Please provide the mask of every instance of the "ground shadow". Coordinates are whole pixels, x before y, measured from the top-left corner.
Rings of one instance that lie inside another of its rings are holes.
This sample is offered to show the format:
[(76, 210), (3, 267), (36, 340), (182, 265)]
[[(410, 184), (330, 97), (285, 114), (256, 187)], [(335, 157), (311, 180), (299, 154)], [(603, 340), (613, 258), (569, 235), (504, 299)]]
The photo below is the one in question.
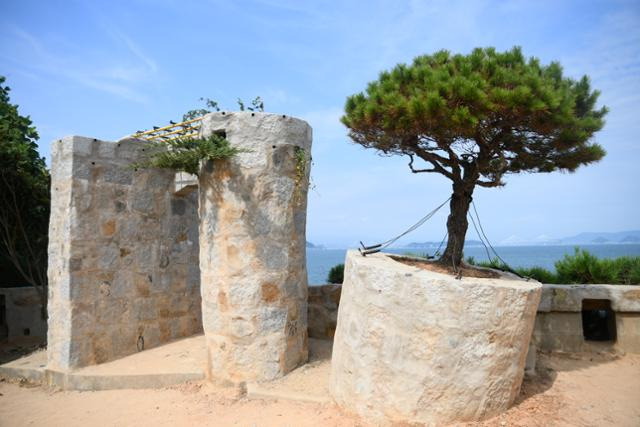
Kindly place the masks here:
[(11, 362), (36, 351), (43, 348), (46, 348), (46, 343), (41, 340), (23, 340), (19, 341), (9, 343), (8, 341), (0, 342), (0, 365)]

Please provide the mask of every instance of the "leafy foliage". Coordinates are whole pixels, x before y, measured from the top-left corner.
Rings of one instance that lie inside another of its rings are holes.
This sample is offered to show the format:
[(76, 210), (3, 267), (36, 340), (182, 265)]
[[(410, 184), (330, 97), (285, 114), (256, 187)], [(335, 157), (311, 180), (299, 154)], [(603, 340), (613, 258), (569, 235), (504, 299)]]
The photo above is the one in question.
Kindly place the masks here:
[[(342, 121), (348, 127), (351, 139), (356, 143), (386, 155), (407, 155), (412, 173), (439, 173), (453, 181), (452, 211), (447, 224), (449, 239), (444, 255), (460, 260), (462, 256), (462, 245), (467, 227), (466, 215), (474, 186), (495, 187), (504, 185), (503, 177), (510, 173), (529, 172), (575, 171), (579, 166), (599, 161), (605, 154), (605, 150), (591, 139), (603, 126), (606, 107), (596, 108), (599, 92), (591, 89), (587, 75), (578, 80), (564, 77), (560, 64), (542, 65), (537, 58), (526, 59), (518, 47), (501, 53), (492, 48), (476, 48), (469, 55), (453, 54), (445, 50), (417, 57), (410, 65), (401, 64), (380, 74), (379, 79), (368, 84), (366, 91), (349, 96)], [(426, 162), (427, 166), (419, 169), (415, 164), (416, 159)]]
[(566, 256), (555, 264), (559, 282), (568, 283), (603, 283), (636, 284), (640, 284), (640, 257), (621, 257), (614, 259), (599, 259), (585, 250), (580, 250), (576, 247), (574, 256)]
[(166, 142), (160, 141), (150, 143), (150, 154), (144, 161), (136, 163), (133, 166), (137, 168), (161, 168), (187, 172), (191, 174), (198, 175), (201, 161), (212, 161), (224, 159), (234, 156), (242, 150), (231, 146), (227, 140), (221, 136), (214, 134), (207, 139), (192, 139), (184, 138)]
[(0, 257), (5, 265), (8, 260), (22, 277), (23, 281), (35, 287), (44, 302), (46, 295), (45, 287), (47, 282), (46, 270), (47, 262), (48, 226), (50, 207), (50, 176), (44, 160), (37, 151), (37, 143), (38, 135), (29, 118), (19, 114), (17, 105), (11, 105), (9, 96), (10, 88), (4, 85), (5, 78), (0, 76)]
[(327, 277), (327, 281), (330, 283), (335, 284), (342, 284), (344, 279), (344, 264), (338, 264), (333, 267), (330, 270)]
[(264, 103), (260, 96), (255, 97), (251, 102), (251, 107), (245, 107), (245, 105), (241, 98), (237, 98), (237, 101), (240, 111), (246, 111), (244, 110), (259, 112), (264, 112)]
[(560, 283), (557, 275), (550, 271), (544, 268), (540, 267), (532, 267), (530, 268), (517, 268), (516, 271), (519, 274), (524, 277), (529, 277), (534, 279), (542, 283), (550, 283), (548, 284)]
[(204, 102), (206, 108), (197, 109), (193, 109), (184, 114), (182, 120), (187, 121), (197, 118), (214, 111), (220, 111), (218, 104), (218, 102), (210, 99), (201, 97), (199, 100)]
[[(186, 121), (194, 119), (215, 111), (220, 111), (219, 103), (209, 98), (200, 97), (199, 100), (205, 103), (205, 108), (195, 109), (190, 110), (183, 115), (183, 121)], [(237, 101), (240, 111), (244, 111), (247, 110), (257, 112), (264, 112), (264, 103), (261, 97), (259, 95), (251, 101), (251, 106), (246, 108), (245, 104), (240, 97)]]
[[(200, 161), (207, 160), (219, 160), (231, 157), (242, 151), (231, 146), (225, 138), (215, 134), (206, 139), (190, 138), (181, 138), (170, 141), (157, 140), (149, 143), (151, 153), (146, 160), (133, 164), (137, 168), (163, 168), (186, 172), (197, 176), (199, 169)], [(192, 120), (214, 111), (220, 111), (219, 102), (202, 96), (199, 100), (205, 103), (205, 108), (193, 109), (183, 115), (183, 121)], [(241, 112), (246, 110), (264, 112), (264, 103), (259, 95), (251, 101), (251, 107), (245, 107), (244, 103), (239, 97), (237, 101)]]
[[(541, 267), (523, 268), (514, 269), (517, 273), (525, 277), (530, 277), (543, 283), (558, 284), (640, 284), (640, 257), (619, 257), (614, 259), (598, 258), (587, 251), (576, 248), (573, 255), (566, 255), (560, 260), (555, 263), (555, 273)], [(490, 261), (476, 262), (473, 257), (468, 257), (467, 263), (474, 265), (508, 271), (508, 267), (495, 258)]]
[(557, 62), (543, 67), (537, 58), (525, 59), (519, 47), (500, 54), (492, 48), (483, 49), (477, 48), (469, 55), (452, 55), (447, 51), (416, 57), (412, 65), (398, 65), (392, 71), (381, 73), (378, 81), (368, 84), (366, 94), (360, 93), (348, 98), (342, 122), (350, 129), (350, 136), (356, 143), (377, 149), (386, 154), (416, 155), (433, 164), (436, 171), (457, 179), (456, 169), (462, 162), (476, 164), (480, 185), (501, 186), (503, 174), (523, 171), (536, 172), (549, 172), (559, 169), (574, 171), (578, 166), (599, 160), (606, 154), (600, 145), (589, 142), (594, 133), (603, 127), (607, 108), (594, 109), (600, 92), (591, 90), (588, 76), (576, 81), (562, 76), (562, 68)]
[(303, 148), (299, 147), (295, 147), (295, 174), (294, 179), (295, 191), (294, 195), (295, 203), (298, 204), (303, 201), (303, 189), (306, 181), (307, 173), (311, 165), (311, 160), (310, 156), (308, 157), (306, 152)]

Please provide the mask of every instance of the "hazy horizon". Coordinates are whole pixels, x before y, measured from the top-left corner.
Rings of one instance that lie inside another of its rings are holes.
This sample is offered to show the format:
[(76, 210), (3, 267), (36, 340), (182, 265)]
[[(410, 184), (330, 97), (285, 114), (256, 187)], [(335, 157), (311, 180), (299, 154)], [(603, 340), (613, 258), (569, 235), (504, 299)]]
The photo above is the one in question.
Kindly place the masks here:
[[(361, 90), (383, 70), (419, 55), (445, 49), (465, 54), (478, 46), (494, 46), (501, 51), (520, 44), (525, 55), (539, 57), (544, 64), (557, 59), (570, 77), (591, 76), (592, 86), (602, 92), (599, 103), (610, 108), (605, 127), (595, 138), (609, 153), (602, 162), (568, 173), (508, 175), (506, 188), (476, 190), (474, 197), (487, 236), (493, 244), (514, 239), (534, 240), (543, 236), (570, 236), (587, 231), (609, 232), (640, 229), (640, 170), (637, 166), (640, 107), (640, 3), (636, 1), (553, 2), (431, 1), (306, 2), (261, 0), (239, 3), (227, 1), (193, 2), (188, 1), (38, 2), (28, 0), (5, 4), (0, 22), (0, 75), (6, 75), (12, 103), (20, 104), (20, 114), (30, 115), (40, 135), (39, 150), (48, 159), (50, 142), (71, 133), (110, 140), (180, 118), (185, 111), (199, 106), (198, 97), (217, 99), (223, 109), (235, 110), (237, 96), (247, 102), (258, 94), (265, 100), (266, 111), (282, 113), (306, 119), (314, 129), (312, 177), (315, 187), (309, 194), (307, 240), (335, 247), (385, 240), (403, 231), (450, 196), (451, 184), (446, 178), (432, 174), (411, 174), (403, 157), (386, 158), (350, 143), (339, 120), (346, 97)], [(447, 207), (405, 240), (417, 242), (442, 240)], [(478, 239), (471, 227), (467, 239)]]
[[(567, 236), (556, 238), (544, 235), (547, 239), (522, 240), (520, 241), (506, 240), (494, 242), (490, 241), (492, 245), (497, 247), (518, 246), (529, 246), (533, 247), (550, 246), (570, 246), (577, 247), (584, 246), (623, 245), (631, 245), (640, 246), (640, 241), (634, 241), (622, 242), (618, 241), (596, 242), (587, 241), (579, 243), (568, 239), (584, 234), (623, 233), (627, 233), (640, 234), (640, 230), (625, 230), (616, 232), (593, 232), (589, 231), (572, 236)], [(389, 248), (404, 249), (411, 248), (411, 244), (418, 244), (431, 243), (440, 244), (443, 240), (423, 240), (417, 241), (410, 238), (404, 238), (389, 246)], [(359, 247), (359, 242), (353, 242), (347, 245), (339, 246), (327, 245), (321, 242), (315, 242), (307, 240), (307, 243), (315, 244), (315, 248), (311, 248), (307, 247), (307, 249), (346, 249)], [(473, 238), (474, 231), (470, 230), (467, 234), (465, 241), (465, 247), (472, 242), (472, 246), (482, 246), (482, 242), (477, 237)], [(367, 241), (363, 244), (370, 245), (380, 242)], [(445, 240), (443, 248), (447, 245)]]

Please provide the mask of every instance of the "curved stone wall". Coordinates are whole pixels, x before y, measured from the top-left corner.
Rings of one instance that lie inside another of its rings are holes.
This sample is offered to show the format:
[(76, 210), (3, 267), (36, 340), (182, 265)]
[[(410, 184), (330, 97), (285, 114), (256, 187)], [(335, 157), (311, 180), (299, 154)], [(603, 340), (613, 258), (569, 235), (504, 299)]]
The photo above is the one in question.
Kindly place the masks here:
[(228, 160), (203, 165), (200, 175), (200, 258), (203, 323), (208, 349), (208, 374), (210, 379), (235, 382), (268, 380), (283, 375), (307, 360), (307, 280), (305, 243), (306, 207), (311, 145), (311, 129), (306, 122), (281, 115), (241, 112), (237, 113), (212, 113), (203, 118), (201, 131), (204, 137), (214, 133), (224, 133), (232, 145), (245, 151)]
[(363, 257), (353, 250), (347, 253), (344, 280), (333, 349), (330, 390), (337, 404), (375, 421), (403, 421), (439, 424), (484, 419), (506, 410), (518, 394), (524, 372), (524, 365), (541, 291), (540, 283), (506, 279), (454, 278), (450, 276), (406, 265), (382, 254)]

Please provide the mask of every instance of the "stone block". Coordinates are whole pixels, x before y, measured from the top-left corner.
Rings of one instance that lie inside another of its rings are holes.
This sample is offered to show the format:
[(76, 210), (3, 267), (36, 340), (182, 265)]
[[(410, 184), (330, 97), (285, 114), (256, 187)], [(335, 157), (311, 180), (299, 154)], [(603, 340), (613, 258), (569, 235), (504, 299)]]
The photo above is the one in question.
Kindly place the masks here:
[(611, 306), (614, 311), (619, 312), (640, 312), (640, 290), (638, 286), (628, 285), (608, 285), (544, 285), (540, 305), (538, 309), (539, 312), (580, 312), (582, 309), (582, 303), (583, 299), (606, 299), (611, 300)]
[(640, 313), (616, 313), (617, 323), (617, 345), (619, 349), (625, 352), (630, 353), (640, 354)]
[(357, 251), (348, 251), (331, 364), (330, 391), (337, 404), (376, 423), (404, 422), (437, 425), (480, 420), (493, 416), (507, 409), (517, 396), (524, 373), (525, 362), (540, 296), (541, 284), (511, 279), (456, 278), (404, 264), (380, 253), (362, 258)]
[(341, 285), (333, 284), (314, 286), (309, 287), (308, 306), (308, 323), (309, 337), (319, 339), (333, 339), (337, 323), (337, 316), (341, 290)]

